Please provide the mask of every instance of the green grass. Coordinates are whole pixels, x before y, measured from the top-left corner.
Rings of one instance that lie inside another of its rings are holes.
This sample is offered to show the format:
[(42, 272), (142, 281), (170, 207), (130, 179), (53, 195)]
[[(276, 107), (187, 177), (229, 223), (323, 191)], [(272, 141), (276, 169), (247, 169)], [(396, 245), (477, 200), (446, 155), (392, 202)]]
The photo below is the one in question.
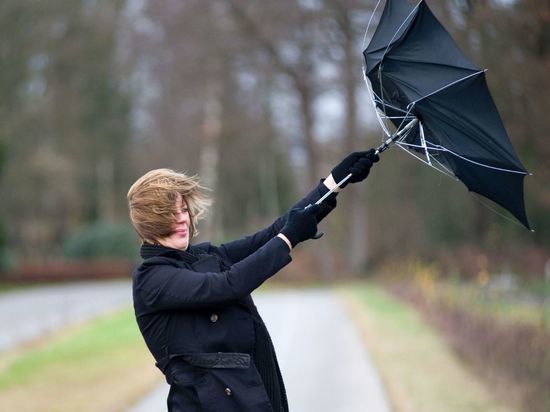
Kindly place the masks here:
[(115, 367), (131, 360), (124, 352), (137, 349), (143, 345), (131, 311), (126, 310), (116, 314), (98, 319), (57, 339), (45, 346), (25, 352), (11, 361), (0, 374), (0, 389), (13, 385), (22, 385), (36, 378), (43, 379), (55, 375), (59, 375), (60, 371), (75, 368), (81, 369), (86, 368), (98, 369), (94, 364), (106, 362), (115, 362)]
[(153, 358), (149, 354), (137, 327), (132, 310), (126, 309), (102, 317), (77, 327), (72, 327), (33, 346), (2, 354), (0, 358), (0, 404), (8, 410), (28, 411), (121, 410), (137, 399), (150, 389), (159, 381), (161, 374), (153, 367)]
[(512, 411), (492, 397), (486, 387), (456, 357), (443, 340), (421, 317), (414, 309), (392, 297), (376, 286), (361, 283), (342, 289), (343, 295), (354, 318), (362, 333), (387, 389), (394, 411), (421, 412), (428, 411), (449, 412), (476, 411), (482, 412)]
[(520, 290), (513, 292), (502, 292), (494, 291), (486, 286), (482, 287), (474, 283), (461, 283), (441, 281), (434, 284), (437, 296), (445, 302), (467, 309), (471, 314), (489, 316), (502, 322), (515, 323), (522, 323), (550, 328), (550, 303), (543, 304), (543, 300), (541, 296), (525, 293)]
[(22, 283), (0, 283), (0, 294), (20, 290), (22, 290), (29, 287), (29, 286)]

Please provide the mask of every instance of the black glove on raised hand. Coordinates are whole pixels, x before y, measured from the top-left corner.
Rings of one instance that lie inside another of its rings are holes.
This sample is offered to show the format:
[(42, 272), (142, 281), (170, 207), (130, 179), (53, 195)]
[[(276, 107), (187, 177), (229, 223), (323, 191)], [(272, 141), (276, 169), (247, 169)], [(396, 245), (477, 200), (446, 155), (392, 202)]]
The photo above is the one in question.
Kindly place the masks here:
[(338, 183), (352, 172), (352, 176), (344, 183), (339, 187), (343, 188), (349, 183), (356, 183), (365, 179), (368, 175), (373, 164), (379, 161), (379, 156), (376, 154), (374, 149), (369, 149), (371, 150), (360, 152), (353, 152), (345, 158), (333, 169), (331, 173), (336, 183)]
[(317, 222), (319, 223), (337, 206), (337, 202), (336, 197), (337, 193), (333, 193), (327, 197), (319, 206), (320, 206), (320, 210), (317, 214)]
[(286, 236), (286, 237), (294, 248), (300, 242), (313, 238), (317, 232), (317, 215), (321, 209), (319, 205), (313, 205), (307, 208), (296, 208), (291, 210), (287, 215), (286, 221), (280, 233)]

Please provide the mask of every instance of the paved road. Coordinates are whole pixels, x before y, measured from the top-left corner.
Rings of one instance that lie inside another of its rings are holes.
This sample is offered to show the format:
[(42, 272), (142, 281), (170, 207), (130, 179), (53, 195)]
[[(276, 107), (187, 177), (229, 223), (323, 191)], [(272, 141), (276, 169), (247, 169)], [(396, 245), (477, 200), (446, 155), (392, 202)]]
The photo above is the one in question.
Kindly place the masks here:
[[(355, 328), (344, 312), (337, 298), (328, 290), (312, 290), (256, 293), (254, 297), (256, 304), (270, 331), (275, 345), (287, 389), (291, 412), (388, 412), (390, 409), (378, 375), (374, 368)], [(156, 412), (166, 410), (167, 384), (163, 384), (132, 409), (128, 412)]]
[(99, 282), (82, 282), (42, 287), (36, 287), (0, 294), (0, 352), (7, 350), (21, 343), (27, 342), (56, 331), (63, 327), (86, 320), (105, 312), (127, 305), (131, 305), (132, 301), (130, 281), (101, 281)]

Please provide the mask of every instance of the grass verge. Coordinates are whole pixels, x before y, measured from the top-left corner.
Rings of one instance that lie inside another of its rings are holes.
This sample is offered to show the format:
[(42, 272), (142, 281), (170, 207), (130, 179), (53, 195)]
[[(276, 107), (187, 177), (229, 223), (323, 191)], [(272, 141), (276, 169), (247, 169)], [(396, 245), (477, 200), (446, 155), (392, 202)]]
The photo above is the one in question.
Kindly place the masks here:
[(154, 367), (152, 358), (143, 342), (136, 325), (133, 313), (130, 309), (107, 315), (85, 324), (64, 331), (51, 338), (30, 347), (20, 349), (0, 355), (0, 404), (4, 410), (17, 411), (122, 411), (159, 382), (160, 374)]
[(363, 283), (340, 289), (345, 305), (358, 327), (381, 375), (393, 408), (394, 412), (424, 412), (428, 411), (447, 412), (479, 411), (488, 412), (510, 412), (514, 410), (494, 399), (482, 382), (461, 363), (442, 339), (419, 315), (414, 309), (390, 296), (378, 287)]
[(412, 305), (420, 311), (425, 319), (439, 331), (454, 351), (477, 375), (490, 384), (491, 390), (497, 397), (524, 410), (535, 412), (546, 412), (550, 410), (550, 331), (547, 320), (547, 307), (541, 303), (512, 296), (500, 296), (484, 290), (466, 292), (444, 282), (433, 283), (429, 288), (422, 287), (411, 282), (395, 282), (386, 286), (389, 292)]
[(519, 288), (504, 292), (490, 289), (489, 285), (481, 286), (477, 283), (448, 281), (440, 280), (427, 283), (416, 284), (426, 299), (445, 301), (449, 306), (457, 306), (465, 309), (473, 316), (484, 316), (506, 324), (518, 324), (550, 330), (550, 304), (546, 303), (548, 298), (542, 292), (526, 294)]

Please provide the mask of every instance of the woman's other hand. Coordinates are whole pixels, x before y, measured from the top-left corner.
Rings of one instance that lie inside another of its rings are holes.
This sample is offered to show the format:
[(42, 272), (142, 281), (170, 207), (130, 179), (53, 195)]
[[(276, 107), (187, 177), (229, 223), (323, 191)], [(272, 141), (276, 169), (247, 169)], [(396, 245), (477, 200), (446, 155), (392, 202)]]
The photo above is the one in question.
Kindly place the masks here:
[(294, 247), (299, 243), (312, 238), (317, 234), (317, 216), (321, 209), (320, 205), (313, 205), (305, 208), (298, 208), (290, 210), (287, 216), (286, 221), (280, 233), (289, 241), (292, 247)]

